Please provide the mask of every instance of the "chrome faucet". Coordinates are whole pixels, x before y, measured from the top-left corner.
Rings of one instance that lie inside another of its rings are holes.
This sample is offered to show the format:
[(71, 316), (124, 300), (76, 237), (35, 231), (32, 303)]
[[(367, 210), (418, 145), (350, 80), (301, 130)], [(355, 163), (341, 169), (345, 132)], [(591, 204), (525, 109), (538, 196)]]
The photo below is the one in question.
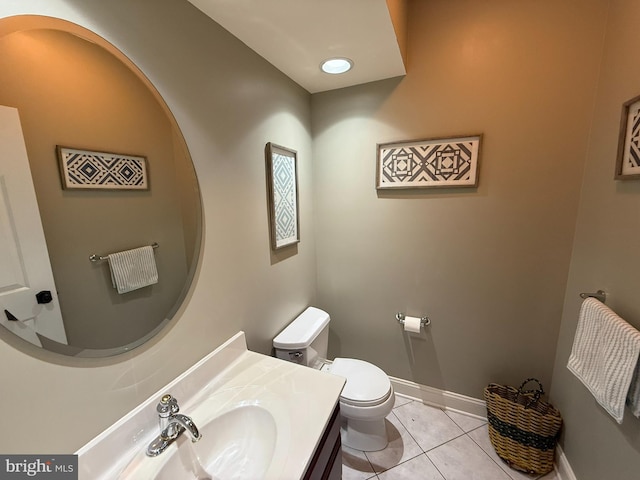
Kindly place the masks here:
[(160, 435), (153, 440), (149, 445), (147, 449), (147, 455), (154, 457), (160, 454), (184, 432), (187, 431), (193, 442), (197, 442), (202, 437), (193, 421), (190, 417), (179, 413), (179, 407), (176, 399), (169, 394), (165, 394), (161, 399), (156, 408), (159, 418)]

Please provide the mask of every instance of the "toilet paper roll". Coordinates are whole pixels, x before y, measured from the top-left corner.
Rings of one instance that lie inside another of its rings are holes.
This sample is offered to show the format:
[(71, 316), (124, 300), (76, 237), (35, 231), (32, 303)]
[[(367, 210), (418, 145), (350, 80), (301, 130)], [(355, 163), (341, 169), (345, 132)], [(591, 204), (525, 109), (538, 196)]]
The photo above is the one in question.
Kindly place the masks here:
[(416, 333), (420, 333), (421, 323), (421, 319), (417, 317), (405, 316), (404, 321), (404, 330), (407, 332)]

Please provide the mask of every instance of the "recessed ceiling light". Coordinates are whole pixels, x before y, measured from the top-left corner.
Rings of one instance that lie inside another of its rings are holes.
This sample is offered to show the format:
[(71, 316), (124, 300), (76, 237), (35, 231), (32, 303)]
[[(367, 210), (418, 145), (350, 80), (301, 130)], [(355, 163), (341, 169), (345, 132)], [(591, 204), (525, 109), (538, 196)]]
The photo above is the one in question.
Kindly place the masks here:
[(350, 59), (346, 58), (332, 58), (324, 61), (321, 65), (321, 70), (326, 73), (331, 74), (340, 74), (345, 73), (353, 67), (353, 63)]

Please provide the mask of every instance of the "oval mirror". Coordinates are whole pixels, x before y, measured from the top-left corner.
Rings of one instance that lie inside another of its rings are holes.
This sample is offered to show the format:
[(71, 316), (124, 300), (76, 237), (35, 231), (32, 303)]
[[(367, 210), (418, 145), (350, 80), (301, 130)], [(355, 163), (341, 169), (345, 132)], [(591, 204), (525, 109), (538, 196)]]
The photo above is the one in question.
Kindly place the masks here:
[[(186, 296), (197, 263), (201, 231), (201, 205), (196, 175), (184, 140), (166, 104), (141, 71), (119, 51), (96, 34), (68, 22), (47, 17), (23, 16), (0, 19), (0, 156), (3, 160), (0, 172), (0, 319), (3, 335), (17, 335), (25, 341), (57, 353), (76, 356), (108, 356), (132, 349), (153, 336), (172, 318)], [(28, 198), (29, 191), (35, 192), (35, 203)], [(131, 250), (127, 255), (112, 255)]]

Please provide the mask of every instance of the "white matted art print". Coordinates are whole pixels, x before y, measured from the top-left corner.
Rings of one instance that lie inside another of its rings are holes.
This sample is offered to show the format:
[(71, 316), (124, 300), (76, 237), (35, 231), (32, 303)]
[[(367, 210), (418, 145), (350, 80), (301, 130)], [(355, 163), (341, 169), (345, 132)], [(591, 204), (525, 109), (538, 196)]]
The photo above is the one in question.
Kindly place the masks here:
[(377, 145), (377, 164), (376, 185), (377, 189), (476, 187), (478, 183), (481, 135), (386, 143)]
[(636, 179), (640, 178), (640, 96), (631, 99), (623, 104), (617, 158), (616, 164), (615, 179), (619, 180)]
[(265, 150), (266, 162), (270, 229), (271, 247), (275, 250), (300, 242), (299, 227), (298, 188), (297, 169), (297, 151), (276, 145), (270, 142), (266, 146)]
[(76, 149), (61, 146), (57, 146), (57, 150), (63, 189), (105, 190), (149, 190), (149, 182), (145, 157)]

